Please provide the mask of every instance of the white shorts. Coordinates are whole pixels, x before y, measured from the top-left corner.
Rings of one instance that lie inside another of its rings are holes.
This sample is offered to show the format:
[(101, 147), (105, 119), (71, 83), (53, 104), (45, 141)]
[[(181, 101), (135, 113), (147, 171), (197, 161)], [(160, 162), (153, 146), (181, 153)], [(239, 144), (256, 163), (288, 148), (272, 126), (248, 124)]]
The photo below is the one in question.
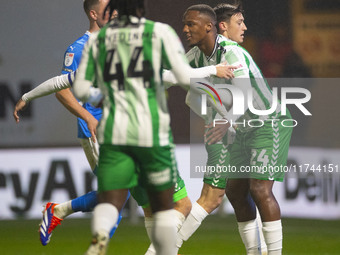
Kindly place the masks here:
[(98, 140), (96, 139), (97, 142), (95, 143), (93, 142), (91, 138), (81, 138), (79, 139), (81, 146), (82, 146), (85, 153), (87, 159), (89, 163), (92, 170), (93, 171), (94, 171), (97, 165), (98, 161), (99, 151), (99, 147)]

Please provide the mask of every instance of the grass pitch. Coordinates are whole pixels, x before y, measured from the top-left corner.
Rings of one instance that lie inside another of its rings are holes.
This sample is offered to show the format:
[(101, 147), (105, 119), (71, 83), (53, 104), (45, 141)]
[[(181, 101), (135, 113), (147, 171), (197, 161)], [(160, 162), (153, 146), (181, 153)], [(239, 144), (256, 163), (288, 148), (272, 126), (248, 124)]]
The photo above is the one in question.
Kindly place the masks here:
[[(66, 219), (61, 226), (57, 227), (51, 239), (51, 243), (44, 247), (40, 244), (38, 230), (38, 225), (41, 220), (24, 220), (0, 221), (0, 255), (67, 255), (84, 254), (90, 242), (91, 237), (90, 230), (90, 218), (74, 219)], [(328, 221), (293, 219), (283, 219), (284, 245), (283, 254), (293, 255), (297, 254), (312, 255), (340, 254), (340, 221)], [(238, 233), (234, 216), (221, 217), (216, 215), (212, 215), (207, 218), (197, 232), (183, 246), (179, 253), (183, 255), (213, 255), (232, 254), (237, 255), (245, 254), (244, 247)], [(137, 224), (130, 223), (128, 219), (124, 218), (110, 243), (108, 254), (131, 255), (140, 255), (144, 254), (149, 244), (147, 236), (144, 227), (143, 219), (141, 217)]]

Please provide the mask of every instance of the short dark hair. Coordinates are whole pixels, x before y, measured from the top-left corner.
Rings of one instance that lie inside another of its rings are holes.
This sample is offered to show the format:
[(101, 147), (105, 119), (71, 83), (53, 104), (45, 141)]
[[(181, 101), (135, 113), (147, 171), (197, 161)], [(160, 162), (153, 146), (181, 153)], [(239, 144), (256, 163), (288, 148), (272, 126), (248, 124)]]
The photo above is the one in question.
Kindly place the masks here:
[(114, 10), (117, 10), (118, 12), (118, 17), (127, 16), (131, 15), (134, 16), (138, 16), (137, 13), (137, 9), (138, 9), (142, 12), (142, 16), (144, 16), (145, 13), (144, 0), (111, 0), (108, 5), (107, 8), (109, 8), (110, 12), (110, 17), (111, 17)]
[(197, 11), (208, 16), (211, 20), (214, 25), (216, 24), (216, 15), (213, 9), (213, 8), (208, 5), (204, 4), (196, 4), (198, 5), (193, 5), (188, 8), (187, 9), (184, 14), (183, 17), (187, 14), (188, 11)]
[(94, 7), (93, 6), (98, 4), (99, 2), (99, 0), (84, 0), (83, 3), (83, 7), (86, 14), (89, 15), (90, 10)]
[(229, 3), (223, 3), (219, 4), (215, 7), (213, 9), (215, 12), (216, 13), (217, 25), (218, 27), (218, 23), (223, 22), (221, 21), (229, 22), (232, 16), (238, 13), (242, 13), (243, 14), (244, 12), (241, 1), (237, 0), (236, 0)]

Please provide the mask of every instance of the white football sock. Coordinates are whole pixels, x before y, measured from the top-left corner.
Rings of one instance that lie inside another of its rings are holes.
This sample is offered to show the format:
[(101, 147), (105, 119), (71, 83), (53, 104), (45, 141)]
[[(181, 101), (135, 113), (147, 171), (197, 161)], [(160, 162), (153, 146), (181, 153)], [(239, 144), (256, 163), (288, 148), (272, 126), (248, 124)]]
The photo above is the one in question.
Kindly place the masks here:
[(178, 233), (177, 238), (176, 245), (179, 249), (182, 245), (183, 241), (187, 241), (191, 236), (199, 227), (200, 226), (202, 221), (209, 215), (204, 209), (204, 208), (200, 206), (196, 201), (192, 206), (192, 209), (190, 213), (184, 222)]
[(179, 232), (179, 231), (181, 228), (186, 218), (183, 213), (180, 212), (176, 210), (174, 210), (175, 221), (176, 229), (176, 233)]
[(238, 222), (238, 226), (239, 232), (246, 249), (247, 253), (247, 255), (261, 255), (261, 244), (259, 228), (258, 224), (256, 219), (244, 222)]
[(144, 222), (146, 230), (148, 236), (150, 241), (152, 240), (151, 233), (152, 233), (152, 229), (154, 222), (154, 221), (153, 217), (145, 217), (144, 220)]
[(261, 245), (261, 249), (262, 255), (267, 255), (267, 247), (264, 237), (262, 228), (263, 226), (262, 222), (261, 217), (257, 208), (256, 206), (257, 211), (257, 215), (256, 220), (259, 227), (260, 239)]
[(118, 209), (116, 207), (109, 203), (100, 203), (94, 208), (92, 222), (92, 234), (94, 235), (99, 232), (107, 234), (109, 237), (109, 233), (116, 223), (119, 215)]
[(75, 212), (72, 209), (71, 200), (57, 205), (54, 208), (54, 215), (59, 218), (62, 219)]
[(281, 220), (276, 220), (278, 221), (263, 222), (263, 232), (264, 236), (267, 246), (268, 251), (268, 255), (278, 255), (282, 254), (282, 241), (283, 237), (282, 232), (282, 225)]
[(151, 243), (148, 249), (145, 254), (146, 255), (155, 255), (156, 253), (156, 251), (152, 243), (152, 228), (154, 224), (154, 218), (152, 217), (145, 217), (144, 221), (147, 234)]
[(171, 255), (176, 254), (176, 245), (175, 247), (176, 239), (176, 228), (174, 222), (174, 209), (169, 210), (159, 211), (153, 215), (154, 221), (154, 225), (152, 231), (152, 242), (156, 250), (158, 255)]
[[(176, 210), (174, 210), (174, 216), (175, 216), (174, 220), (176, 227), (176, 232), (178, 232), (182, 225), (185, 220), (185, 215), (180, 212)], [(150, 234), (151, 232), (151, 228), (153, 224), (153, 218), (149, 217), (145, 217), (145, 226), (147, 230), (149, 238), (151, 239), (149, 233), (150, 230)], [(156, 253), (156, 251), (152, 243), (151, 243), (145, 255), (155, 255)], [(149, 230), (148, 229), (149, 227)]]

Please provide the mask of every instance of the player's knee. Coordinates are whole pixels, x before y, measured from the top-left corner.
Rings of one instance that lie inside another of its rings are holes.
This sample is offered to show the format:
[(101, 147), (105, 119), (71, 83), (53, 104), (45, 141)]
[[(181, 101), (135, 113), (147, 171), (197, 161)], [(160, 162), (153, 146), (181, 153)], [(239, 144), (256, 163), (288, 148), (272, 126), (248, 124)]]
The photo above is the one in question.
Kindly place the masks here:
[(187, 197), (185, 197), (176, 202), (175, 203), (174, 209), (175, 209), (183, 214), (185, 217), (188, 216), (192, 208), (192, 204), (189, 198)]
[(236, 191), (232, 189), (227, 187), (225, 190), (225, 193), (228, 199), (233, 206), (238, 200), (239, 202), (241, 198), (240, 197)]
[(224, 196), (224, 193), (223, 196), (221, 196), (217, 197), (217, 198), (214, 202), (212, 206), (212, 210), (214, 210), (220, 206), (223, 200)]
[(249, 183), (247, 179), (242, 179), (240, 180), (228, 180), (225, 191), (225, 193), (232, 205), (235, 205), (239, 203), (243, 203), (242, 204), (247, 202), (249, 194)]
[(272, 199), (272, 195), (273, 196), (271, 188), (265, 185), (261, 185), (261, 183), (257, 182), (255, 182), (250, 184), (250, 191), (251, 195), (255, 201), (257, 201), (262, 200), (260, 201), (268, 200)]
[(162, 191), (152, 191), (154, 192), (149, 191), (148, 194), (149, 199), (151, 208), (153, 213), (155, 213), (159, 211), (163, 211), (166, 210), (173, 209), (173, 188)]
[(146, 206), (148, 207), (143, 207), (144, 216), (147, 217), (152, 217), (152, 211), (150, 206)]

